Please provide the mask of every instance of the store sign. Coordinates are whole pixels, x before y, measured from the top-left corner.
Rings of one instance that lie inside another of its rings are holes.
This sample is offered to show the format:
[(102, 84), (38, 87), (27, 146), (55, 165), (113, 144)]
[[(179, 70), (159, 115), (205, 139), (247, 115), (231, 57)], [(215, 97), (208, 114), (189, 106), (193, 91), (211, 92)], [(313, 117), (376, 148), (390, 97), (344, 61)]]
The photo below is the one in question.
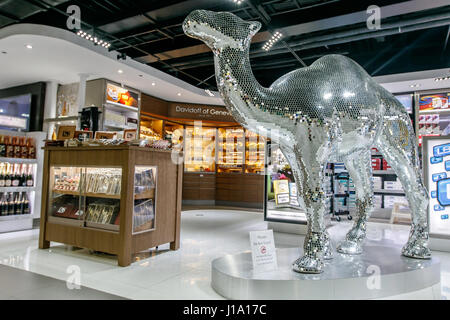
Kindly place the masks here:
[(204, 106), (185, 104), (176, 104), (174, 103), (170, 105), (169, 113), (169, 117), (178, 118), (184, 118), (196, 120), (196, 119), (203, 120), (201, 119), (209, 120), (226, 121), (231, 122), (235, 122), (235, 121), (230, 112), (228, 112), (226, 108), (218, 106)]
[(441, 138), (443, 139), (438, 139), (428, 140), (427, 147), (428, 162), (427, 183), (430, 200), (428, 210), (430, 226), (430, 234), (450, 235), (450, 221), (448, 217), (450, 213), (450, 144), (449, 139)]
[(420, 111), (431, 110), (448, 109), (449, 107), (449, 101), (450, 93), (439, 93), (437, 94), (431, 94), (421, 95), (419, 99), (419, 107)]
[(119, 86), (114, 85), (110, 83), (107, 83), (106, 96), (106, 100), (110, 103), (139, 108), (138, 107), (139, 94), (128, 90)]
[(275, 270), (278, 268), (276, 252), (275, 247), (273, 234), (273, 230), (266, 230), (262, 231), (256, 231), (250, 232), (250, 238), (252, 255), (252, 259), (254, 272), (265, 272)]

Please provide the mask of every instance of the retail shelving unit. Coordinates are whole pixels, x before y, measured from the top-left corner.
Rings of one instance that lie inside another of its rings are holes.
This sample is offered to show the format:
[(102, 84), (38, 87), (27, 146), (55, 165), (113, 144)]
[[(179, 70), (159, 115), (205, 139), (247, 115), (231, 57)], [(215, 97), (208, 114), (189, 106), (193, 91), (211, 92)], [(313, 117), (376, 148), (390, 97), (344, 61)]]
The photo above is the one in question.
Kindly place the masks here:
[(183, 168), (181, 164), (174, 164), (171, 159), (173, 152), (128, 146), (106, 146), (104, 147), (76, 147), (72, 148), (52, 147), (45, 147), (44, 180), (42, 199), (41, 224), (39, 248), (49, 248), (51, 241), (118, 255), (118, 265), (127, 267), (132, 261), (132, 255), (168, 242), (172, 250), (178, 249), (180, 244), (180, 221)]
[(25, 214), (4, 215), (0, 215), (0, 233), (17, 231), (22, 230), (32, 229), (33, 225), (33, 219), (38, 219), (40, 215), (42, 180), (43, 153), (41, 148), (47, 133), (41, 132), (16, 132), (0, 130), (0, 135), (6, 136), (29, 137), (33, 138), (35, 142), (36, 155), (36, 159), (18, 158), (0, 157), (0, 163), (4, 164), (8, 163), (12, 165), (24, 165), (31, 166), (34, 185), (32, 186), (23, 187), (6, 186), (0, 187), (0, 193), (3, 199), (3, 194), (17, 194), (26, 193), (26, 196), (29, 202), (29, 213)]

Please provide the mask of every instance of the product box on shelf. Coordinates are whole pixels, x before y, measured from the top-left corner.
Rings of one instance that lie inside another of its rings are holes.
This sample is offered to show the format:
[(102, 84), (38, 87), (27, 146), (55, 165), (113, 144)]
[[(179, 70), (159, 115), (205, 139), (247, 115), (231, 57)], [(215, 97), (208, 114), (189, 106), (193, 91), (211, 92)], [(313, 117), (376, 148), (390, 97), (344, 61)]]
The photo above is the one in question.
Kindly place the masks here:
[(400, 181), (397, 179), (394, 181), (385, 181), (384, 184), (384, 188), (388, 190), (402, 190), (402, 186)]
[(382, 178), (378, 176), (374, 176), (372, 177), (373, 187), (375, 189), (382, 189)]
[(387, 170), (392, 168), (391, 167), (384, 158), (383, 161), (383, 170)]
[(372, 169), (375, 170), (381, 170), (381, 159), (379, 158), (372, 158)]

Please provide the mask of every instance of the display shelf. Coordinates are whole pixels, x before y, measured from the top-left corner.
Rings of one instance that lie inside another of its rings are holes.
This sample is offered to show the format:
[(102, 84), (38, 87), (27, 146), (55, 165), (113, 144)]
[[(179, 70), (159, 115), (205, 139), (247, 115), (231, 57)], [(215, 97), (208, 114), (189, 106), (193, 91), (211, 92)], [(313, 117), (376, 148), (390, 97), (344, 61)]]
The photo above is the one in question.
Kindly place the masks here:
[(448, 109), (441, 109), (425, 110), (419, 110), (419, 114), (425, 114), (442, 113), (450, 113), (450, 108), (446, 108)]
[(109, 101), (103, 105), (106, 108), (119, 112), (135, 112), (137, 113), (139, 109), (136, 107), (127, 106), (122, 104)]
[(71, 121), (78, 121), (79, 117), (80, 116), (65, 116), (67, 117), (62, 117), (50, 118), (44, 119), (44, 123), (64, 122)]
[(396, 175), (395, 171), (391, 170), (374, 170), (372, 171), (373, 175)]
[(106, 231), (119, 232), (120, 228), (120, 225), (108, 224), (99, 223), (88, 221), (85, 222), (86, 228), (101, 229)]
[(61, 190), (53, 189), (52, 191), (55, 193), (65, 195), (81, 196), (88, 197), (96, 198), (115, 199), (120, 199), (120, 194), (110, 194), (90, 193), (80, 193), (79, 191), (75, 191)]
[(18, 163), (29, 164), (35, 164), (37, 163), (37, 159), (21, 158), (16, 158), (0, 157), (0, 162)]
[(384, 194), (401, 195), (405, 195), (405, 192), (402, 190), (397, 190), (381, 189), (374, 189), (374, 193)]
[(134, 198), (135, 200), (146, 199), (154, 199), (155, 195), (155, 188), (151, 188), (151, 189), (145, 191), (138, 194), (135, 194)]
[(36, 189), (36, 187), (0, 187), (0, 192), (28, 192), (35, 191)]
[(25, 214), (23, 215), (8, 215), (0, 216), (0, 221), (10, 221), (15, 220), (30, 219), (32, 216), (32, 214)]

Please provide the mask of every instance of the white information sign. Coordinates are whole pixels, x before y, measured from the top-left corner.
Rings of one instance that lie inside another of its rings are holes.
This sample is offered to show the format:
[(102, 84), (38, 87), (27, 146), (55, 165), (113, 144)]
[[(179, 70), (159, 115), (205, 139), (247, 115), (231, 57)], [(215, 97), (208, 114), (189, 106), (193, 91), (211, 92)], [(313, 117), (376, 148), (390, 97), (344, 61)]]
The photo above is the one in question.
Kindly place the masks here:
[(263, 231), (256, 231), (250, 232), (250, 239), (252, 252), (252, 256), (253, 266), (254, 272), (262, 272), (276, 270), (278, 266), (273, 234), (273, 230), (265, 230)]

